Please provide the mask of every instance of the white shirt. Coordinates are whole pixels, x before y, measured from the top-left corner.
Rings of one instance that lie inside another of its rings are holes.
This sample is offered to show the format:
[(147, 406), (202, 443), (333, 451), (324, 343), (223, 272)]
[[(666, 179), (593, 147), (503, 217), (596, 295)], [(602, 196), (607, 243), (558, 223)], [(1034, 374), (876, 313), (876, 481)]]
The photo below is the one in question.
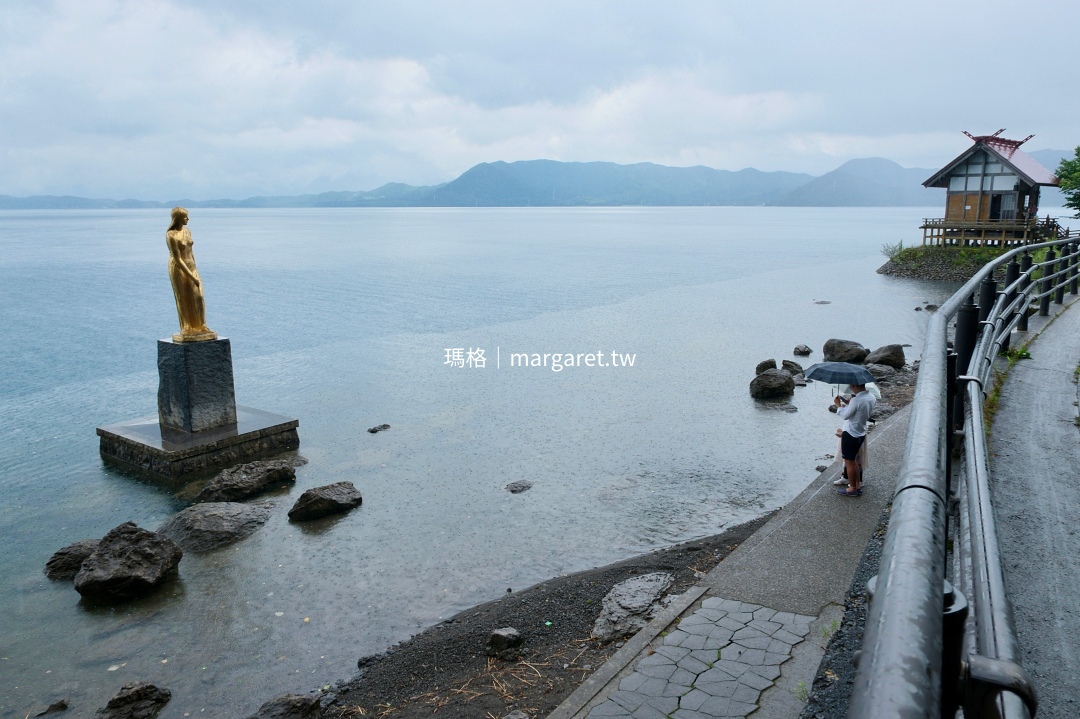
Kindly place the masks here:
[(846, 405), (838, 407), (837, 415), (845, 420), (842, 429), (853, 437), (862, 437), (866, 435), (868, 421), (876, 404), (876, 400), (870, 392), (865, 390), (855, 395)]

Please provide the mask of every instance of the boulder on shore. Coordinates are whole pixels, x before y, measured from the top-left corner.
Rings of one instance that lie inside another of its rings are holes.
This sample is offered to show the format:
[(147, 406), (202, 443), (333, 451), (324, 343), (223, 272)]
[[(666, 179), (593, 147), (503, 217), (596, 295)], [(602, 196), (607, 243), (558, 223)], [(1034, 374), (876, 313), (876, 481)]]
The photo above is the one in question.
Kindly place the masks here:
[(183, 555), (182, 549), (172, 540), (127, 522), (111, 530), (100, 542), (97, 548), (83, 563), (74, 580), (75, 589), (86, 599), (110, 602), (127, 600), (146, 593), (157, 587), (169, 573), (175, 571)]
[(287, 460), (268, 460), (251, 462), (226, 469), (209, 481), (195, 498), (195, 502), (234, 502), (254, 496), (276, 486), (295, 482), (296, 478), (294, 467)]
[(101, 540), (91, 539), (78, 541), (55, 552), (45, 565), (45, 574), (49, 579), (58, 580), (72, 580), (78, 573), (83, 563), (94, 551), (98, 546)]
[(123, 686), (104, 708), (98, 710), (94, 715), (95, 719), (154, 719), (171, 698), (171, 692), (167, 689), (160, 688), (147, 682), (135, 682)]
[(825, 342), (823, 348), (824, 362), (846, 362), (856, 364), (861, 364), (869, 353), (869, 350), (857, 342), (840, 339), (830, 339)]
[(506, 661), (513, 661), (519, 658), (524, 640), (519, 631), (511, 626), (491, 631), (487, 643), (487, 655)]
[(758, 363), (755, 368), (755, 375), (759, 375), (770, 369), (777, 369), (777, 365), (775, 359), (768, 359)]
[(311, 520), (334, 514), (342, 513), (362, 504), (362, 495), (351, 482), (344, 481), (311, 489), (304, 492), (288, 512), (289, 519), (293, 521), (304, 521)]
[(750, 383), (750, 393), (753, 398), (763, 399), (785, 397), (793, 394), (795, 385), (792, 375), (787, 371), (775, 369), (768, 369), (755, 377)]
[(869, 372), (873, 375), (878, 383), (884, 381), (897, 374), (897, 370), (890, 366), (882, 364), (874, 364), (868, 363), (864, 365)]
[(209, 502), (190, 506), (183, 510), (159, 527), (158, 533), (176, 542), (185, 551), (201, 552), (220, 547), (248, 536), (254, 532), (267, 521), (271, 513), (273, 503), (247, 504), (231, 502)]
[(900, 344), (891, 344), (880, 347), (867, 355), (863, 361), (867, 364), (875, 364), (886, 365), (898, 369), (902, 369), (906, 361), (905, 354), (903, 348)]
[(872, 418), (876, 421), (880, 421), (894, 414), (899, 408), (883, 401), (876, 403)]
[(612, 641), (637, 632), (647, 624), (654, 614), (662, 595), (673, 584), (673, 575), (663, 572), (656, 572), (633, 577), (616, 584), (604, 598), (602, 604), (603, 609), (593, 626), (592, 636), (603, 641)]
[(285, 694), (268, 701), (259, 708), (258, 713), (248, 719), (317, 719), (321, 714), (319, 697), (312, 695)]
[(799, 344), (794, 348), (793, 353), (797, 356), (809, 356), (812, 352), (811, 348), (805, 344)]

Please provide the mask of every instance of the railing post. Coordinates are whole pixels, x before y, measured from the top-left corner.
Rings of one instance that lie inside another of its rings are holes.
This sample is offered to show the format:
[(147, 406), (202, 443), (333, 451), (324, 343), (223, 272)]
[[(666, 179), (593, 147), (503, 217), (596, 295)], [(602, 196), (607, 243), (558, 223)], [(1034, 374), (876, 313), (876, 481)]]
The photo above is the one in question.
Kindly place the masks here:
[(979, 323), (987, 320), (995, 302), (997, 291), (997, 283), (990, 274), (980, 282), (980, 290), (978, 314)]
[[(979, 308), (973, 304), (974, 295), (969, 295), (964, 304), (958, 309), (957, 314), (954, 348), (957, 354), (956, 367), (957, 375), (967, 374), (967, 370), (975, 345), (977, 337)], [(953, 426), (962, 427), (964, 423), (964, 411), (965, 403), (964, 392), (956, 391), (953, 409)]]
[[(1004, 283), (1006, 287), (1012, 286), (1020, 276), (1020, 264), (1013, 258), (1006, 267), (1006, 273)], [(1001, 346), (1001, 353), (1007, 352), (1010, 346), (1011, 330), (1003, 339)], [(1018, 294), (1015, 289), (1009, 292), (1006, 297), (1006, 305), (1010, 305), (1016, 298)], [(1011, 313), (1004, 318), (1006, 327), (1011, 322), (1013, 313)]]
[(1044, 296), (1040, 299), (1039, 315), (1045, 317), (1049, 315), (1049, 308), (1051, 299), (1050, 294), (1051, 282), (1047, 276), (1054, 272), (1056, 254), (1051, 246), (1047, 251), (1043, 268), (1043, 279), (1041, 280), (1039, 293)]
[(1060, 277), (1054, 279), (1053, 283), (1058, 285), (1054, 295), (1054, 302), (1059, 305), (1063, 304), (1067, 275), (1066, 271), (1070, 261), (1067, 255), (1071, 254), (1069, 244), (1061, 245), (1061, 258), (1056, 266), (1056, 270), (1065, 273)]
[[(1031, 283), (1030, 276), (1025, 276), (1021, 283), (1020, 292), (1025, 294), (1025, 299), (1020, 309), (1021, 315), (1017, 324), (1017, 330), (1026, 332), (1028, 329), (1028, 317), (1030, 304), (1030, 300), (1027, 296), (1026, 293)], [(1022, 273), (1026, 273), (1033, 266), (1033, 258), (1028, 250), (1025, 250), (1021, 258), (1020, 268)]]
[(1070, 262), (1071, 269), (1069, 274), (1070, 282), (1069, 288), (1070, 294), (1074, 295), (1078, 294), (1078, 262), (1080, 262), (1080, 242), (1074, 241), (1071, 244), (1072, 256)]
[(944, 586), (943, 648), (942, 667), (941, 717), (953, 718), (961, 703), (961, 682), (963, 671), (963, 654), (965, 623), (968, 615), (968, 603), (966, 597), (946, 580)]

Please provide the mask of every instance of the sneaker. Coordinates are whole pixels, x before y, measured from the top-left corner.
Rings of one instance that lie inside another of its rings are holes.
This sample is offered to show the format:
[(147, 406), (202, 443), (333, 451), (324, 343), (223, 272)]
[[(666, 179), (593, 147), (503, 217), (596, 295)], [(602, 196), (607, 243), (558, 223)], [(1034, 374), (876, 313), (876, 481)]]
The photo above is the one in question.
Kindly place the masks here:
[(848, 478), (842, 476), (837, 479), (833, 481), (833, 485), (838, 486), (849, 486)]

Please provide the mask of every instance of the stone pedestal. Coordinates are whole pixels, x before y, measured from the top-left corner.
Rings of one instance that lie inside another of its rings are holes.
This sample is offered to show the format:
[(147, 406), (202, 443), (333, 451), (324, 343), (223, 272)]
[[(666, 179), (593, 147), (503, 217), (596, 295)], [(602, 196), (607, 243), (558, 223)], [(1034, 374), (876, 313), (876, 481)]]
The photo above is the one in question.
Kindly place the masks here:
[(236, 406), (236, 423), (197, 433), (190, 433), (171, 429), (160, 424), (157, 417), (150, 416), (96, 428), (100, 441), (100, 453), (107, 461), (138, 469), (166, 479), (179, 479), (187, 475), (209, 472), (299, 448), (298, 420), (244, 406)]
[(214, 340), (193, 342), (158, 341), (158, 360), (159, 382), (158, 399), (159, 421), (163, 427), (190, 433), (196, 433), (237, 422), (230, 343), (226, 337)]
[(297, 419), (235, 404), (230, 342), (226, 337), (214, 340), (181, 343), (170, 340), (158, 340), (159, 391), (157, 415), (99, 427), (100, 453), (105, 460), (144, 471), (161, 478), (180, 479), (189, 475), (209, 472), (298, 448)]

